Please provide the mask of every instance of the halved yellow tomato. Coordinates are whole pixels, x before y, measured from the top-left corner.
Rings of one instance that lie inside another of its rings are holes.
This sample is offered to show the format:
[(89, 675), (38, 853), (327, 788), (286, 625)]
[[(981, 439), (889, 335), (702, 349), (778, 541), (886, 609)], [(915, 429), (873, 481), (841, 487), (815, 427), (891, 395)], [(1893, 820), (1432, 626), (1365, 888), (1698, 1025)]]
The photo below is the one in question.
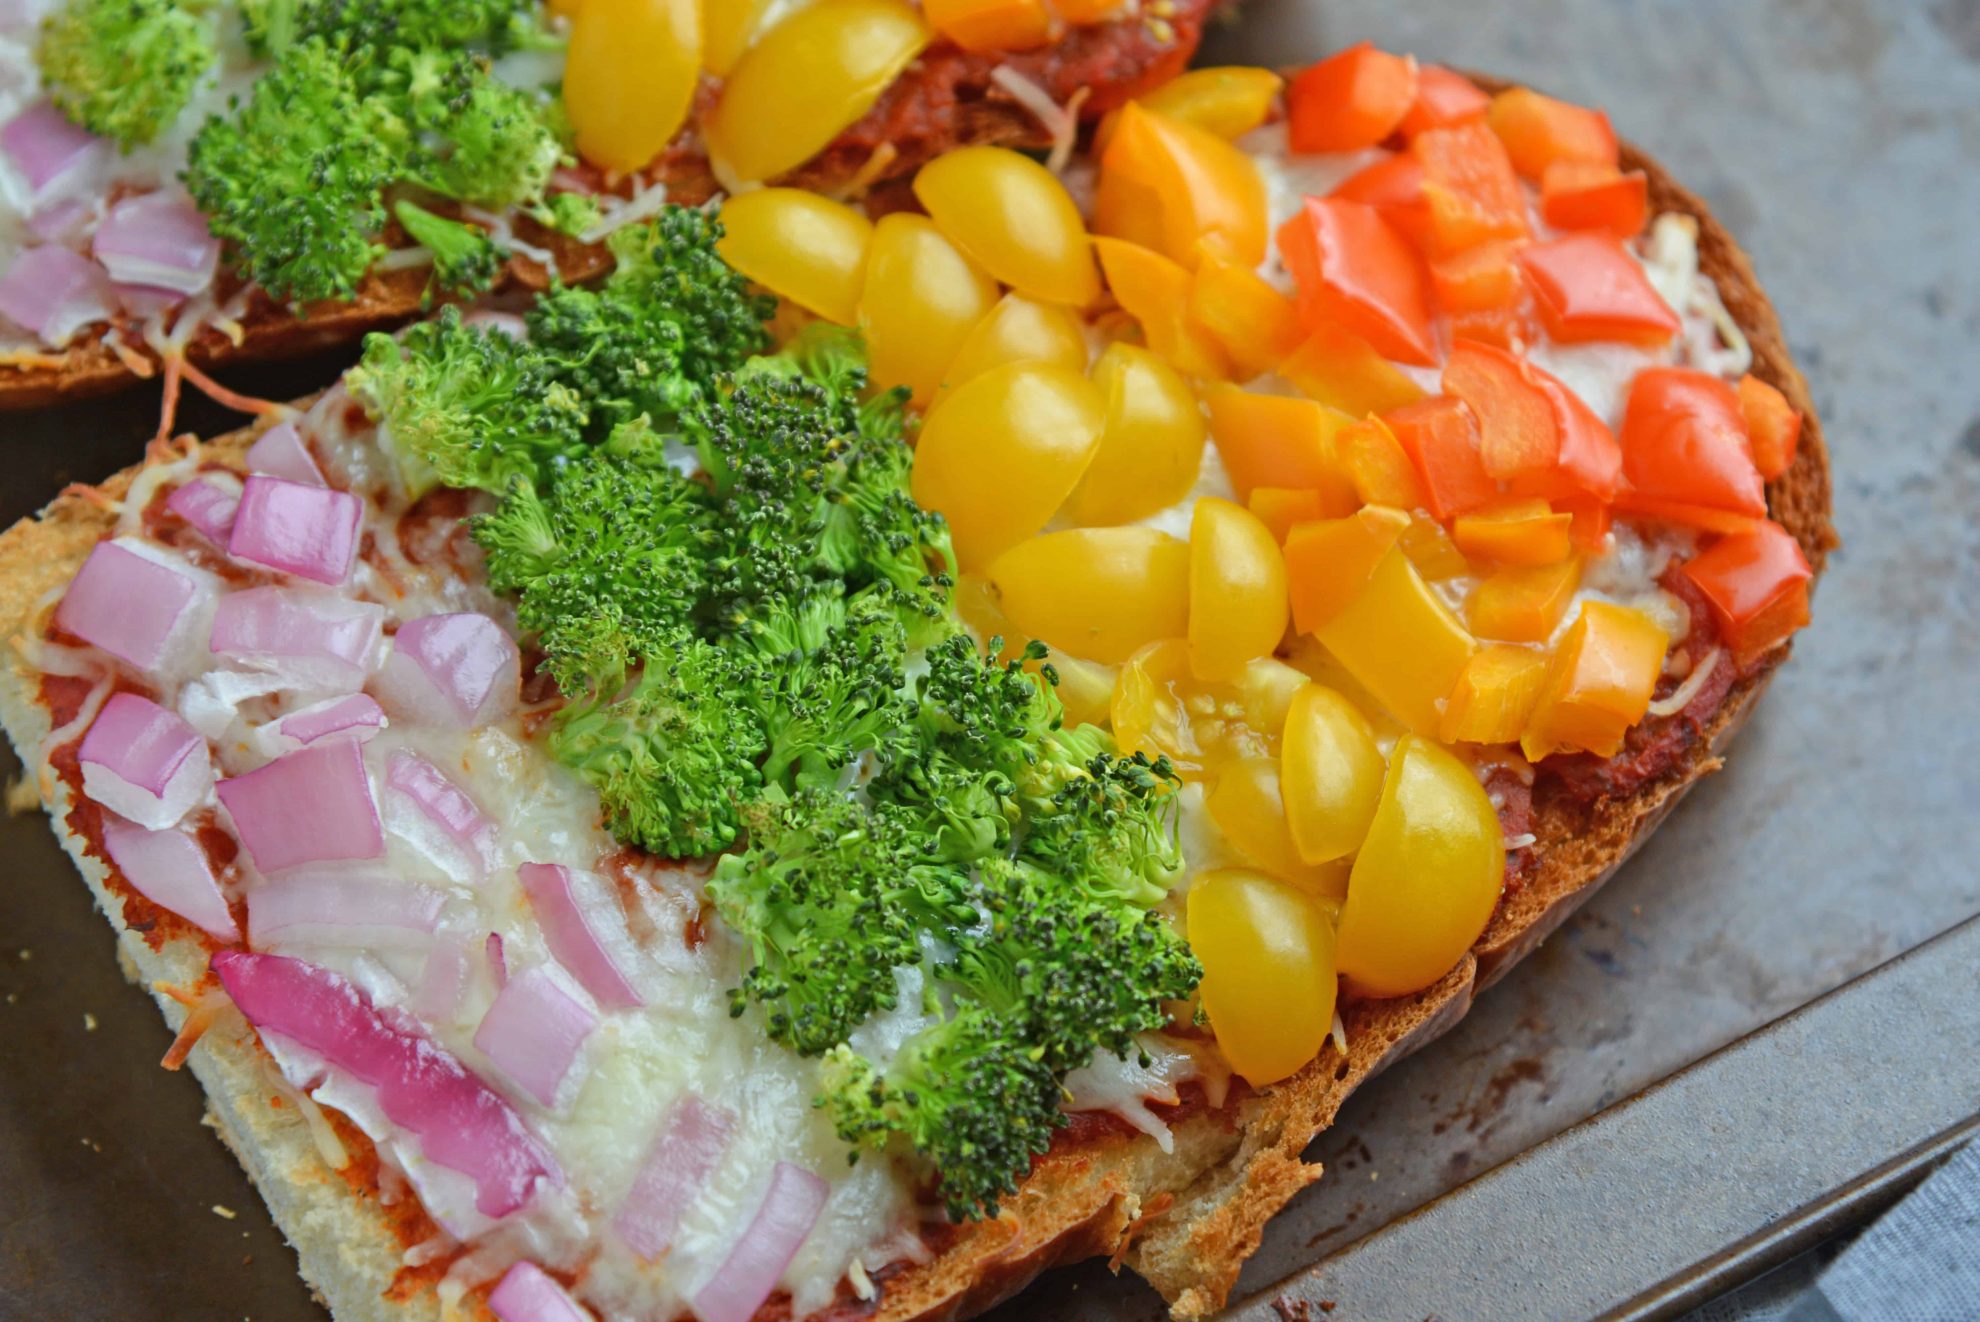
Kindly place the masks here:
[(1077, 314), (1064, 306), (1041, 302), (1015, 292), (1008, 293), (970, 330), (942, 376), (942, 384), (933, 397), (937, 405), (952, 390), (995, 367), (1011, 363), (1031, 362), (1054, 365), (1077, 372), (1086, 370), (1089, 351), (1084, 326)]
[(1090, 525), (1126, 523), (1146, 517), (1183, 499), (1195, 484), (1207, 438), (1207, 427), (1195, 393), (1168, 363), (1148, 349), (1125, 343), (1110, 344), (1093, 367), (1092, 380), (1107, 396), (1107, 424), (1099, 450), (1069, 504), (1069, 515), (1077, 522)]
[(1289, 616), (1286, 565), (1275, 537), (1259, 518), (1244, 507), (1218, 497), (1199, 498), (1193, 510), (1190, 543), (1190, 614), (1188, 639), (1192, 671), (1199, 679), (1230, 679), (1253, 660), (1270, 655), (1284, 636)]
[(1112, 708), (1112, 725), (1121, 749), (1168, 757), (1185, 779), (1202, 780), (1217, 766), (1238, 758), (1277, 755), (1293, 695), (1308, 682), (1303, 673), (1269, 656), (1252, 661), (1233, 681), (1201, 681), (1189, 672), (1187, 643), (1181, 638), (1169, 638), (1148, 645), (1129, 658), (1119, 673)]
[(1167, 534), (1143, 526), (1057, 531), (1017, 542), (993, 561), (986, 575), (995, 586), (1005, 614), (1024, 638), (1034, 637), (1072, 656), (1108, 663), (1122, 662), (1153, 640), (1172, 636), (1184, 630), (1188, 606), (1188, 547)]
[(1187, 938), (1205, 972), (1198, 992), (1220, 1048), (1234, 1070), (1255, 1087), (1287, 1078), (1319, 1054), (1330, 1032), (1338, 990), (1331, 906), (1269, 876), (1238, 869), (1222, 869), (1201, 875), (1191, 884), (1186, 907)]
[(579, 155), (608, 171), (629, 172), (647, 165), (681, 131), (699, 80), (703, 38), (700, 0), (590, 0), (574, 12), (565, 61), (563, 100)]
[(1064, 184), (1036, 160), (1005, 147), (975, 146), (950, 151), (925, 165), (914, 179), (913, 192), (946, 235), (1000, 281), (1034, 298), (1079, 307), (1089, 306), (1100, 297), (1099, 277), (1084, 220)]
[(1349, 869), (1345, 860), (1314, 866), (1302, 859), (1293, 840), (1281, 788), (1280, 760), (1269, 757), (1244, 757), (1220, 765), (1204, 801), (1206, 809), (1227, 843), (1250, 863), (1274, 877), (1294, 883), (1309, 893), (1338, 902), (1345, 898)]
[(810, 191), (787, 188), (764, 188), (732, 197), (724, 203), (720, 216), (726, 232), (716, 247), (725, 261), (753, 281), (825, 319), (846, 326), (856, 320), (874, 226), (861, 212)]
[(949, 242), (926, 216), (896, 212), (881, 219), (874, 228), (857, 316), (868, 347), (870, 379), (876, 387), (908, 386), (915, 406), (928, 406), (960, 348), (998, 300), (997, 284)]
[(1290, 705), (1282, 741), (1281, 786), (1291, 834), (1303, 860), (1316, 865), (1343, 858), (1360, 848), (1376, 810), (1384, 775), (1383, 760), (1367, 717), (1337, 691), (1319, 684), (1307, 684), (1296, 693)]

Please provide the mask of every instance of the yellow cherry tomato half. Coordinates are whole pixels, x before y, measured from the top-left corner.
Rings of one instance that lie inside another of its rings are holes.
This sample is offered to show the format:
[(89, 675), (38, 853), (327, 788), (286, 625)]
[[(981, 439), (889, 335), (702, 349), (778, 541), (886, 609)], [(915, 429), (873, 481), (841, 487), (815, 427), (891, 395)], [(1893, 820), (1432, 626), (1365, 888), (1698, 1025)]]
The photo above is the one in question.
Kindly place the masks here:
[(645, 166), (681, 131), (698, 84), (702, 49), (700, 0), (587, 0), (574, 14), (567, 50), (563, 87), (564, 103), (579, 156), (609, 171), (628, 172)]
[(1008, 617), (1022, 638), (1038, 638), (1056, 652), (1105, 663), (1119, 663), (1153, 640), (1181, 633), (1187, 619), (1187, 545), (1158, 530), (1140, 527), (1065, 530), (1022, 540), (998, 557), (988, 570)]
[(945, 234), (1000, 281), (1021, 292), (1042, 300), (1081, 308), (1096, 302), (1100, 293), (1099, 277), (1085, 224), (1065, 185), (1040, 163), (1006, 147), (976, 146), (950, 151), (921, 168), (912, 185), (916, 196)]
[(1283, 638), (1289, 618), (1286, 567), (1278, 543), (1263, 521), (1244, 507), (1220, 498), (1208, 497), (1197, 500), (1192, 517), (1190, 541), (1190, 619), (1188, 639), (1192, 671), (1202, 679), (1226, 679), (1237, 675), (1250, 660), (1269, 655)]
[(1305, 863), (1293, 841), (1282, 796), (1280, 760), (1269, 757), (1244, 757), (1221, 765), (1205, 798), (1205, 807), (1227, 843), (1250, 863), (1272, 876), (1295, 884), (1309, 893), (1338, 902), (1345, 899), (1349, 870), (1344, 860), (1317, 866)]
[(1338, 990), (1334, 931), (1327, 905), (1285, 883), (1242, 869), (1218, 869), (1199, 876), (1190, 887), (1186, 908), (1187, 939), (1205, 972), (1198, 991), (1221, 1050), (1235, 1071), (1255, 1087), (1288, 1078), (1318, 1055), (1330, 1033)]
[(997, 284), (949, 242), (926, 216), (898, 212), (882, 218), (874, 228), (857, 318), (868, 347), (870, 381), (877, 387), (909, 386), (915, 406), (927, 408), (965, 340), (998, 301)]
[(865, 113), (932, 39), (932, 33), (916, 8), (905, 0), (816, 0), (766, 30), (743, 52), (724, 84), (720, 99), (704, 122), (704, 135), (717, 169), (745, 182), (770, 179), (807, 161)]
[(946, 516), (961, 569), (982, 569), (1008, 548), (1041, 529), (1065, 501), (1090, 463), (1104, 429), (1105, 405), (1097, 390), (1081, 374), (1060, 366), (1016, 362), (986, 372), (953, 391), (928, 416), (920, 435), (911, 477), (912, 496), (922, 506)]
[(1469, 767), (1433, 740), (1412, 734), (1399, 741), (1381, 789), (1380, 804), (1354, 865), (1339, 930), (1340, 968), (1356, 985), (1377, 996), (1400, 996), (1431, 984), (1454, 967), (1487, 926), (1502, 888), (1505, 862), (1501, 824), (1489, 798)]
[[(1118, 667), (1053, 650), (1044, 661), (1028, 663), (1025, 669), (1043, 678), (1047, 665), (1056, 679), (1055, 692), (1064, 710), (1066, 725), (1104, 724), (1109, 717)], [(986, 652), (992, 639), (1004, 640), (1002, 655), (1011, 655), (1031, 639), (1006, 616), (998, 587), (983, 575), (960, 574), (953, 594), (957, 612)]]
[(704, 65), (709, 74), (726, 79), (758, 33), (758, 26), (770, 0), (706, 0), (704, 10)]
[(767, 187), (738, 195), (725, 201), (720, 216), (726, 232), (717, 245), (718, 252), (733, 267), (758, 284), (829, 321), (850, 326), (856, 318), (874, 226), (863, 214), (845, 205), (805, 190)]
[(1195, 484), (1208, 434), (1201, 407), (1186, 381), (1169, 364), (1148, 349), (1125, 343), (1110, 344), (1093, 367), (1092, 380), (1107, 396), (1107, 420), (1100, 449), (1069, 504), (1069, 514), (1078, 524), (1097, 525), (1134, 522), (1182, 500)]
[(999, 365), (1028, 362), (1056, 365), (1076, 372), (1085, 370), (1089, 354), (1084, 326), (1077, 314), (1064, 306), (1041, 302), (1014, 292), (1006, 294), (969, 332), (943, 375), (943, 384), (934, 397), (937, 404), (954, 389)]
[(1317, 865), (1345, 857), (1360, 848), (1380, 799), (1384, 774), (1383, 760), (1367, 717), (1337, 691), (1318, 684), (1308, 684), (1294, 697), (1287, 718), (1282, 745), (1282, 787), (1291, 833), (1303, 859)]
[(1178, 637), (1151, 643), (1126, 660), (1116, 681), (1111, 720), (1117, 742), (1123, 749), (1168, 757), (1185, 779), (1204, 779), (1217, 767), (1237, 758), (1277, 755), (1293, 697), (1308, 683), (1303, 673), (1269, 656), (1250, 662), (1233, 681), (1201, 681), (1189, 671), (1187, 641)]

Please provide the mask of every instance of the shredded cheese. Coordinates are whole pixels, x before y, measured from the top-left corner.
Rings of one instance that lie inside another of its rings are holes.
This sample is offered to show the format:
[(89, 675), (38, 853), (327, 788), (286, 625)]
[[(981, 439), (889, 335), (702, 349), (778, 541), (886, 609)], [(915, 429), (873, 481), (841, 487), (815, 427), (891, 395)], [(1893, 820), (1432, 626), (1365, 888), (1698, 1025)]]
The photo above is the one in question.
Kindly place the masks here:
[(598, 199), (601, 210), (600, 219), (577, 236), (582, 244), (596, 244), (618, 230), (650, 218), (662, 210), (668, 201), (668, 187), (664, 181), (656, 181), (641, 187), (628, 198), (620, 199), (610, 195), (603, 195)]
[(1078, 108), (1090, 93), (1090, 88), (1081, 87), (1065, 106), (1060, 106), (1040, 84), (1008, 65), (1000, 65), (991, 72), (991, 79), (1020, 105), (1037, 119), (1050, 138), (1051, 148), (1047, 161), (1048, 168), (1056, 175), (1062, 172), (1070, 161), (1077, 142)]
[(1667, 697), (1650, 703), (1646, 710), (1648, 715), (1656, 717), (1671, 716), (1682, 710), (1696, 695), (1714, 671), (1722, 655), (1722, 649), (1714, 646), (1692, 670), (1691, 674)]

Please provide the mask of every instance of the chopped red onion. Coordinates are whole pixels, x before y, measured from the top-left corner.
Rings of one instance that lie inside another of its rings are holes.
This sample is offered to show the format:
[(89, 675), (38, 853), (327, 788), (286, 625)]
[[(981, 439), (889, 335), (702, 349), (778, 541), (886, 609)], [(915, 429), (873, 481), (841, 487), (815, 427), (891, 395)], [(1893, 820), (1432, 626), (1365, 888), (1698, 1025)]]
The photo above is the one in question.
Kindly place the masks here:
[(257, 474), (248, 476), (228, 547), (231, 556), (332, 586), (345, 582), (357, 553), (363, 510), (362, 501), (353, 494)]
[[(207, 673), (188, 683), (179, 694), (178, 709), (180, 716), (204, 736), (220, 745), (219, 752), (224, 767), (238, 740), (234, 727), (240, 723), (239, 711), (243, 703), (297, 686), (297, 681), (291, 676), (273, 673), (250, 673), (216, 670)], [(285, 750), (273, 750), (264, 753), (264, 759), (270, 759)]]
[(713, 1277), (694, 1297), (693, 1307), (701, 1322), (748, 1322), (770, 1295), (821, 1213), (829, 1192), (826, 1180), (786, 1162), (777, 1162), (763, 1200), (754, 1217)]
[(430, 615), (404, 623), (394, 637), (392, 651), (379, 676), (377, 690), (388, 710), (413, 722), (451, 729), (473, 729), (504, 719), (515, 707), (520, 692), (520, 657), (514, 641), (493, 619), (478, 613)]
[(284, 421), (266, 430), (246, 452), (245, 458), (250, 472), (272, 476), (296, 483), (323, 487), (327, 483), (296, 426), (290, 422)]
[(65, 247), (49, 244), (21, 251), (0, 280), (0, 313), (52, 346), (61, 348), (83, 327), (109, 319), (114, 308), (114, 291), (101, 267)]
[(201, 476), (174, 489), (166, 499), (166, 508), (189, 524), (209, 540), (220, 546), (225, 547), (239, 501), (238, 491), (231, 490), (215, 478)]
[(143, 321), (161, 316), (185, 301), (186, 295), (171, 290), (151, 286), (119, 283), (113, 285), (113, 291), (120, 309), (133, 318)]
[(250, 939), (259, 946), (279, 941), (366, 949), (424, 947), (437, 926), (445, 897), (440, 891), (386, 877), (310, 871), (291, 873), (279, 879), (266, 881), (248, 892), (247, 903)]
[(713, 1107), (691, 1092), (682, 1096), (665, 1119), (655, 1143), (611, 1224), (622, 1240), (643, 1259), (656, 1260), (670, 1246), (683, 1212), (693, 1203), (731, 1141), (737, 1117), (725, 1108)]
[(27, 229), (45, 243), (66, 245), (79, 236), (90, 220), (92, 213), (90, 204), (78, 198), (68, 198), (53, 202), (32, 212), (27, 221)]
[(424, 821), (437, 829), (482, 873), (491, 862), (496, 824), (482, 812), (471, 797), (427, 759), (404, 749), (394, 750), (388, 762), (387, 785), (410, 800)]
[(380, 857), (385, 851), (382, 829), (365, 770), (360, 746), (354, 741), (342, 740), (315, 745), (277, 759), (258, 770), (220, 781), (217, 790), (257, 868), (268, 874), (316, 862)]
[(487, 1299), (488, 1308), (500, 1322), (593, 1322), (593, 1314), (574, 1301), (558, 1282), (532, 1263), (518, 1260), (504, 1275)]
[(478, 1211), (499, 1219), (529, 1202), (539, 1181), (561, 1186), (564, 1177), (551, 1154), (502, 1095), (469, 1071), (460, 1060), (398, 1016), (389, 1022), (346, 980), (329, 970), (296, 959), (241, 951), (221, 951), (214, 955), (210, 965), (241, 1012), (260, 1031), (280, 1034), (373, 1087), (385, 1117), (417, 1136), (424, 1157), (476, 1181)]
[(94, 256), (119, 284), (146, 286), (191, 295), (210, 286), (217, 266), (220, 246), (192, 201), (174, 188), (127, 197), (112, 207), (98, 226), (93, 239)]
[(204, 850), (190, 837), (178, 831), (152, 831), (112, 817), (104, 823), (103, 844), (113, 863), (132, 887), (160, 906), (184, 918), (225, 943), (237, 941), (241, 935)]
[(490, 932), (485, 943), (485, 951), (497, 989), (507, 986), (508, 974), (504, 942), (499, 933)]
[(330, 699), (308, 706), (270, 723), (263, 745), (271, 755), (280, 755), (336, 736), (348, 736), (360, 743), (369, 742), (386, 724), (386, 718), (377, 703), (367, 695), (360, 694)]
[(631, 1009), (644, 1003), (628, 979), (626, 971), (637, 956), (618, 901), (603, 878), (557, 865), (530, 863), (519, 866), (518, 875), (552, 953), (604, 1009)]
[(92, 157), (105, 154), (105, 142), (67, 119), (50, 101), (41, 101), (29, 106), (0, 128), (0, 146), (13, 160), (38, 194)]
[(310, 685), (351, 689), (359, 687), (377, 663), (382, 647), (383, 607), (301, 589), (259, 587), (224, 595), (216, 608), (209, 643), (212, 652), (257, 670), (284, 670)]
[(508, 978), (474, 1034), (473, 1044), (510, 1078), (546, 1107), (554, 1106), (558, 1091), (585, 1039), (597, 1025), (596, 1015), (558, 984), (556, 978), (540, 965)]
[(54, 616), (55, 627), (81, 638), (144, 671), (152, 672), (168, 661), (198, 613), (195, 600), (203, 595), (203, 585), (193, 576), (137, 552), (119, 540), (98, 543), (74, 578)]
[(205, 740), (176, 714), (137, 694), (121, 691), (110, 698), (84, 736), (79, 754), (84, 794), (110, 811), (150, 830), (161, 830), (176, 824), (213, 786), (213, 768)]
[(434, 1023), (451, 1021), (458, 1015), (471, 973), (471, 954), (467, 938), (456, 932), (447, 932), (440, 935), (429, 950), (420, 979), (408, 1007), (421, 1019)]

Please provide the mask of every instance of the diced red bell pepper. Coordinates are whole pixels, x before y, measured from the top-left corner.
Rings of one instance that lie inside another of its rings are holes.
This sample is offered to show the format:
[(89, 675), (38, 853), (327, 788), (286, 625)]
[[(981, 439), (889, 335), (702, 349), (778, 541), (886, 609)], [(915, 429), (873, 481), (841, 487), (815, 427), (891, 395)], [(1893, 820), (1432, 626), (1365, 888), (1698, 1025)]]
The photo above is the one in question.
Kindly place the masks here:
[(1418, 71), (1418, 91), (1416, 101), (1399, 125), (1400, 132), (1407, 138), (1413, 138), (1422, 132), (1483, 120), (1491, 103), (1491, 97), (1463, 75), (1438, 65), (1422, 65)]
[(1548, 165), (1542, 184), (1542, 215), (1550, 225), (1567, 230), (1600, 230), (1627, 240), (1640, 233), (1648, 217), (1648, 181), (1644, 171), (1622, 172), (1604, 164), (1565, 160)]
[(1401, 153), (1384, 159), (1357, 172), (1336, 187), (1330, 196), (1372, 206), (1413, 245), (1420, 249), (1427, 244), (1429, 213), (1423, 190), (1424, 172), (1421, 163), (1412, 155)]
[(1616, 237), (1595, 233), (1579, 233), (1547, 243), (1528, 246), (1517, 257), (1528, 278), (1549, 336), (1561, 343), (1613, 341), (1655, 348), (1667, 343), (1683, 328), (1680, 319), (1652, 286), (1642, 267)]
[(1298, 286), (1302, 319), (1311, 330), (1332, 323), (1367, 341), (1385, 357), (1417, 365), (1435, 364), (1436, 348), (1427, 281), (1420, 258), (1372, 206), (1333, 198), (1307, 198), (1300, 212), (1279, 229), (1279, 251)]
[(1680, 566), (1679, 572), (1696, 585), (1710, 605), (1723, 639), (1741, 665), (1786, 639), (1809, 621), (1809, 585), (1813, 573), (1796, 539), (1778, 524), (1770, 520), (1754, 523), (1748, 530), (1723, 536), (1696, 557)]
[(1491, 345), (1458, 340), (1444, 370), (1444, 391), (1464, 400), (1479, 420), (1481, 461), (1487, 473), (1508, 483), (1511, 494), (1563, 500), (1584, 493), (1604, 502), (1614, 498), (1621, 484), (1622, 457), (1611, 431), (1573, 391), (1528, 360)]
[(1350, 151), (1374, 146), (1394, 132), (1418, 98), (1418, 70), (1412, 57), (1390, 55), (1364, 41), (1312, 66), (1293, 80), (1287, 91), (1289, 143), (1293, 151), (1303, 153)]
[(1526, 200), (1503, 144), (1483, 123), (1473, 123), (1423, 132), (1411, 143), (1411, 152), (1424, 168), (1424, 194), (1428, 208), (1428, 250), (1434, 255), (1450, 254), (1486, 241), (1525, 238), (1529, 233)]
[(1550, 98), (1526, 88), (1513, 88), (1494, 97), (1486, 120), (1505, 146), (1517, 172), (1535, 182), (1543, 181), (1547, 167), (1558, 161), (1569, 160), (1620, 168), (1619, 143), (1605, 113)]
[(1781, 391), (1749, 373), (1738, 384), (1738, 395), (1756, 466), (1764, 479), (1771, 480), (1785, 473), (1792, 465), (1796, 456), (1803, 419), (1801, 414), (1793, 409)]
[(1603, 552), (1613, 522), (1611, 505), (1607, 502), (1587, 493), (1579, 493), (1571, 496), (1554, 498), (1555, 508), (1571, 515), (1570, 539), (1576, 550), (1589, 555), (1597, 555)]
[(1515, 352), (1541, 338), (1541, 329), (1528, 297), (1522, 297), (1518, 302), (1502, 307), (1450, 313), (1447, 318), (1452, 339), (1466, 339)]
[(1480, 312), (1517, 306), (1523, 294), (1522, 271), (1516, 260), (1518, 245), (1509, 241), (1479, 245), (1448, 256), (1434, 259), (1429, 264), (1432, 287), (1438, 307), (1448, 313)]
[(1626, 489), (1616, 498), (1618, 507), (1714, 530), (1738, 531), (1767, 516), (1763, 481), (1751, 454), (1737, 391), (1723, 381), (1693, 369), (1653, 368), (1639, 372), (1631, 387), (1621, 438)]
[(1460, 514), (1491, 503), (1499, 498), (1498, 485), (1485, 470), (1479, 455), (1479, 428), (1470, 408), (1452, 396), (1436, 396), (1391, 412), (1383, 418), (1418, 472), (1428, 509), (1438, 520), (1448, 520)]

